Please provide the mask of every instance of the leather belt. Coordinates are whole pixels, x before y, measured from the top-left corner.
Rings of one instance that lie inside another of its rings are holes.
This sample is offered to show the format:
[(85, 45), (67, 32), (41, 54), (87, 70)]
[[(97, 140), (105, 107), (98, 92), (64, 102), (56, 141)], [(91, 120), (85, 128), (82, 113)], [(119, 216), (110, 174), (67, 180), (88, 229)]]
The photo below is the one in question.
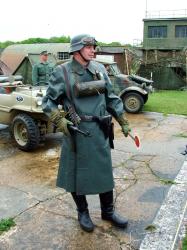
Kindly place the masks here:
[(80, 120), (89, 122), (93, 121), (97, 121), (99, 118), (99, 116), (93, 116), (87, 115), (83, 115), (79, 117), (82, 119)]
[(80, 117), (82, 121), (91, 122), (91, 121), (98, 122), (102, 120), (103, 119), (108, 117), (108, 115), (106, 116), (95, 116), (85, 115), (81, 115), (83, 116), (78, 116)]

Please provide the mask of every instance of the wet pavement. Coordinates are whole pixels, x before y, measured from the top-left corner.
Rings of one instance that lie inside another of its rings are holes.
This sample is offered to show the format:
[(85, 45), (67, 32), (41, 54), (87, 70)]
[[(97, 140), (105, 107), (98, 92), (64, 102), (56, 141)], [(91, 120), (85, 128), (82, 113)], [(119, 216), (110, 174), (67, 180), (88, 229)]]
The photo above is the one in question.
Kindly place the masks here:
[(97, 195), (88, 196), (88, 200), (91, 216), (96, 227), (94, 232), (89, 234), (82, 231), (78, 225), (76, 209), (70, 195), (63, 190), (55, 187), (56, 176), (57, 172), (60, 150), (60, 146), (62, 138), (61, 134), (51, 135), (47, 137), (45, 145), (41, 145), (38, 149), (31, 153), (22, 152), (16, 148), (10, 137), (8, 129), (4, 129), (0, 130), (0, 219), (3, 218), (15, 217), (16, 226), (6, 233), (0, 235), (0, 250), (10, 249), (11, 250), (33, 249), (38, 250), (44, 249), (79, 250), (101, 250), (110, 249), (114, 250), (139, 249), (142, 241), (149, 230), (163, 202), (164, 202), (171, 187), (176, 186), (175, 179), (184, 163), (185, 156), (181, 154), (185, 149), (187, 142), (187, 117), (171, 115), (165, 116), (158, 113), (148, 113), (148, 112), (135, 115), (127, 115), (132, 128), (132, 134), (137, 134), (141, 140), (141, 147), (137, 148), (131, 138), (126, 138), (121, 134), (119, 125), (115, 124), (115, 148), (112, 152), (112, 156), (115, 181), (115, 210), (129, 219), (129, 227), (125, 230), (116, 229), (107, 222), (101, 220), (100, 215), (99, 199)]

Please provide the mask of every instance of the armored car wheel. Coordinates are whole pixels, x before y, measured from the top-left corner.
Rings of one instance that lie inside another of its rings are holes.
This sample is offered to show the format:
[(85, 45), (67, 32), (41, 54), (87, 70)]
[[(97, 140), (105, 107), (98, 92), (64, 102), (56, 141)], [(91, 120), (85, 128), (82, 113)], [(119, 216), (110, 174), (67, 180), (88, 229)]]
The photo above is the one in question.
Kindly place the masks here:
[(143, 107), (144, 103), (143, 97), (139, 94), (134, 92), (130, 92), (126, 94), (122, 97), (122, 98), (124, 106), (124, 109), (129, 113), (137, 113), (141, 111)]
[(34, 121), (29, 115), (25, 114), (20, 114), (16, 116), (15, 116), (12, 123), (11, 129), (13, 136), (14, 139), (17, 145), (21, 150), (25, 151), (29, 151), (35, 149), (38, 145), (40, 140), (40, 136), (39, 129), (37, 125)]

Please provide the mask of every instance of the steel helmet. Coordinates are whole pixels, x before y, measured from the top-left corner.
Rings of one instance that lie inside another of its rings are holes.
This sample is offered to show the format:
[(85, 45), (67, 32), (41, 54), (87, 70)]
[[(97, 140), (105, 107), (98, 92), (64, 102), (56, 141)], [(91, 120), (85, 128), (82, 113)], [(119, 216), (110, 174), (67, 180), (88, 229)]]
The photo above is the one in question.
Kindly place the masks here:
[(72, 53), (80, 50), (85, 46), (92, 45), (96, 47), (97, 46), (97, 42), (94, 37), (89, 36), (91, 35), (85, 34), (81, 34), (76, 36), (71, 39), (70, 49), (69, 53), (72, 54)]

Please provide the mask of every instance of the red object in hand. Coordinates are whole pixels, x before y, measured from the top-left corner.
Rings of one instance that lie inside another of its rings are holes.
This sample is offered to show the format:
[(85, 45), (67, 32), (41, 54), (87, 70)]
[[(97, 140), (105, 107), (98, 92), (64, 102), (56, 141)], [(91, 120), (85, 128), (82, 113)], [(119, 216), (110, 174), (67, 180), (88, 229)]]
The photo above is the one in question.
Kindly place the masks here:
[(140, 141), (138, 137), (139, 136), (132, 136), (129, 132), (129, 135), (134, 141), (137, 147), (141, 146), (140, 145)]

